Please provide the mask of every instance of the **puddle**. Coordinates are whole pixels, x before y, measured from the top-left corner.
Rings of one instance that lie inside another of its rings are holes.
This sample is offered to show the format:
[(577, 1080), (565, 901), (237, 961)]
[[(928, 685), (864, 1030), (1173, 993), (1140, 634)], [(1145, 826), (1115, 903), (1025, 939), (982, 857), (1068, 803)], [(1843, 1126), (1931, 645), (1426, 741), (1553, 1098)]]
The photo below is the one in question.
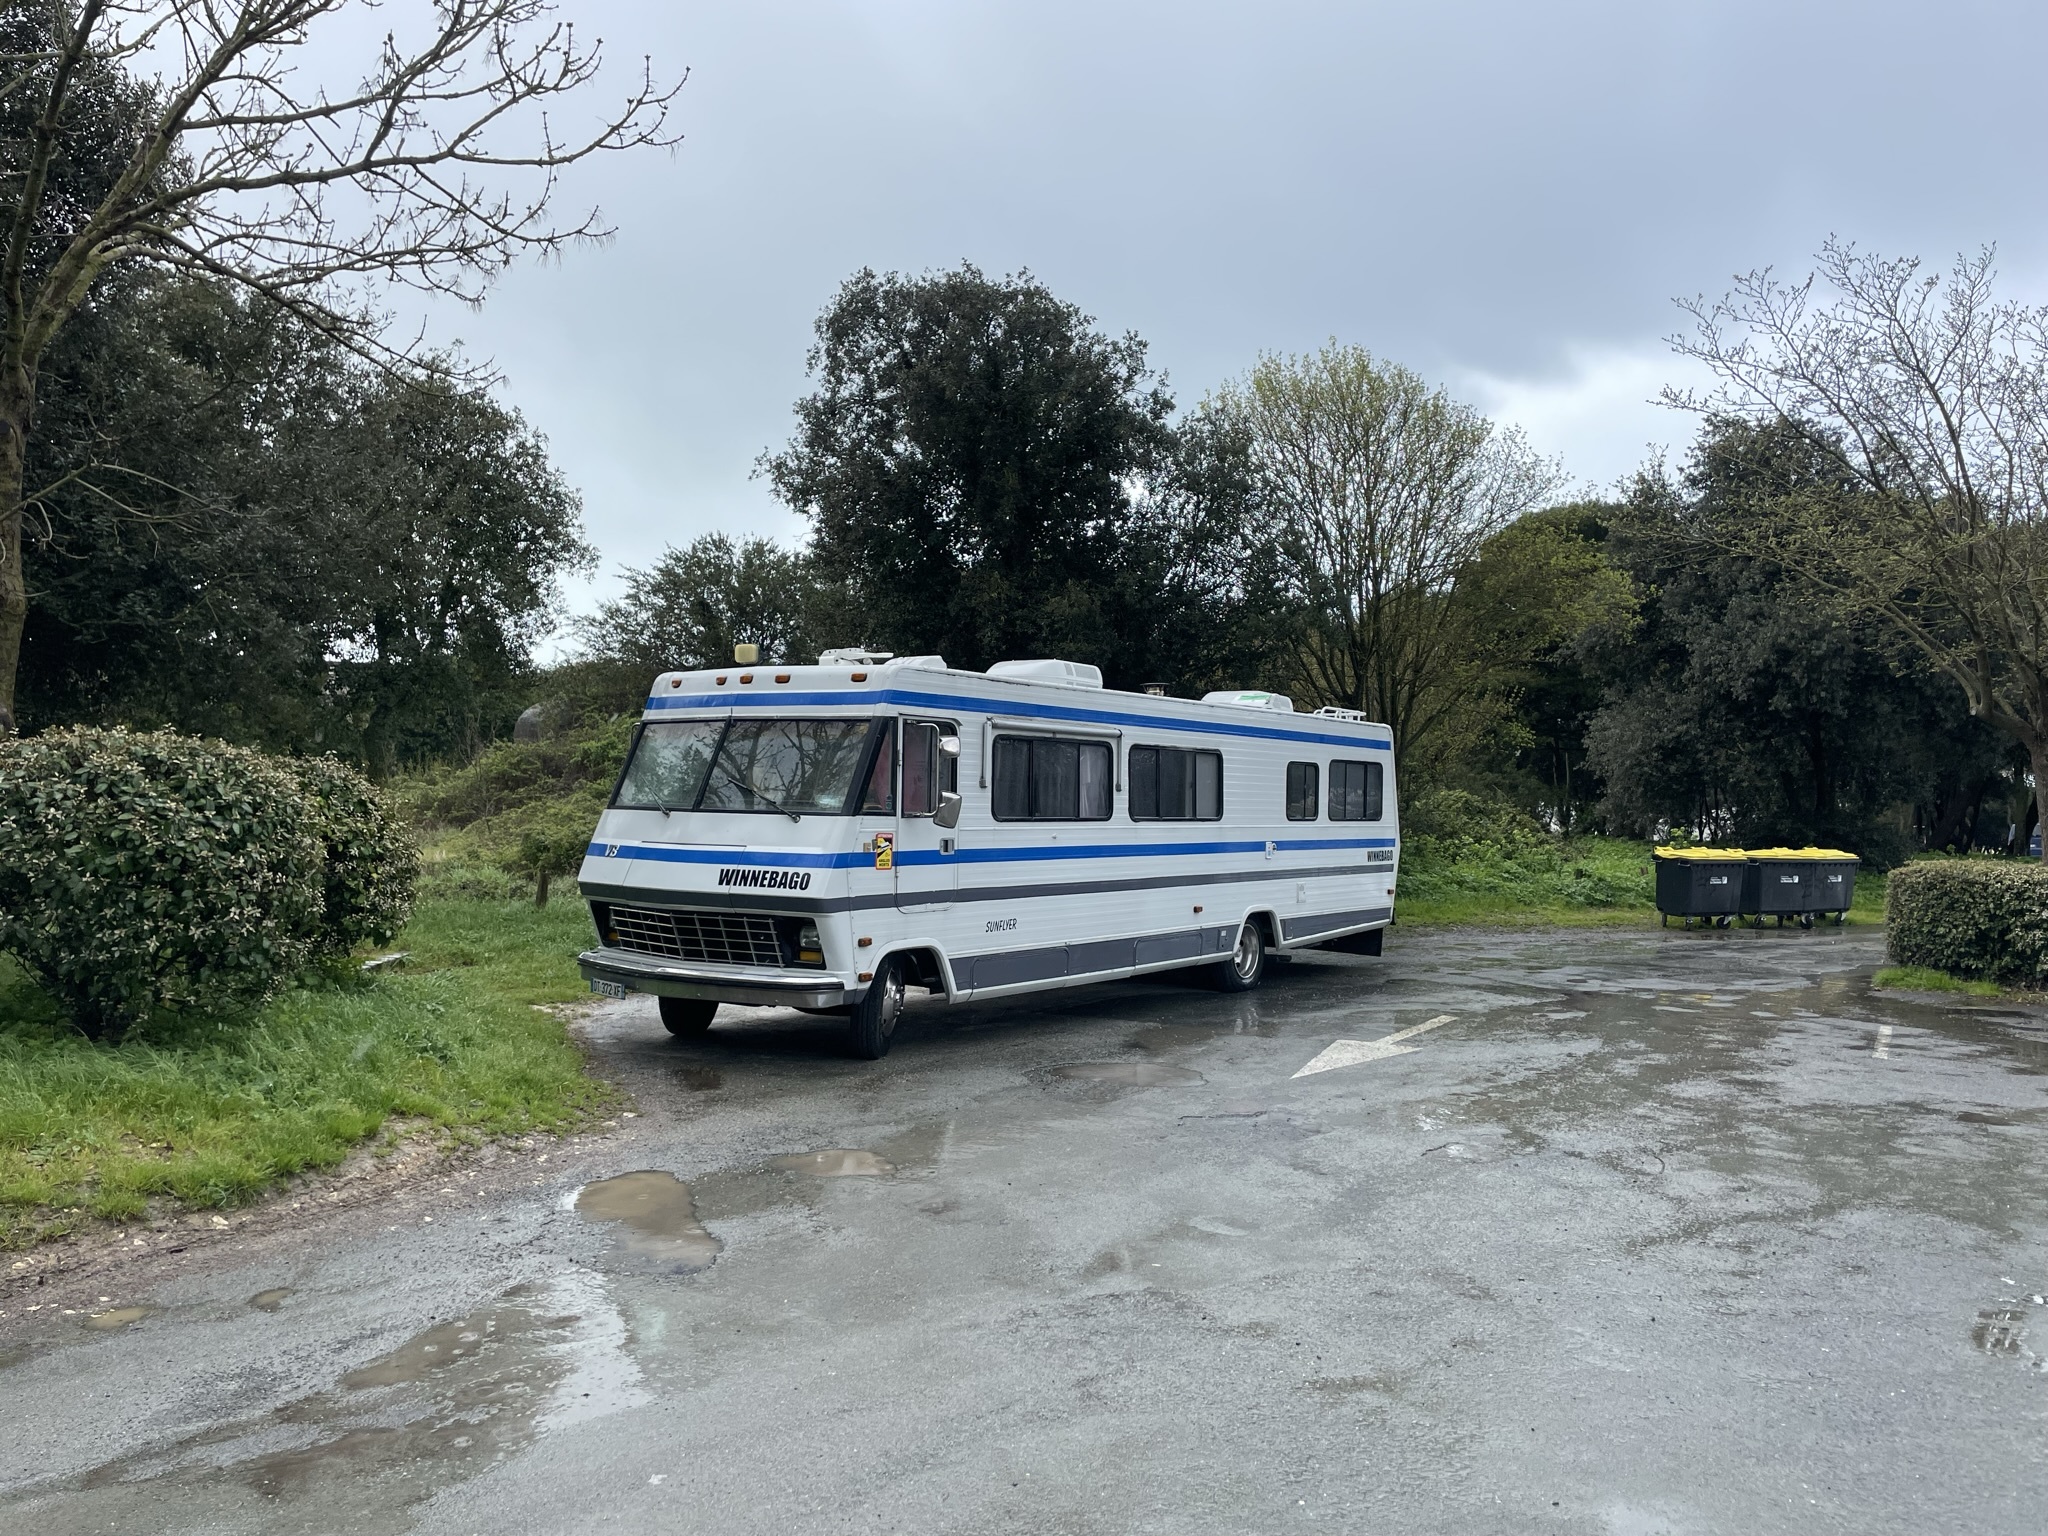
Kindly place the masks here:
[(658, 1274), (686, 1274), (710, 1267), (723, 1247), (698, 1221), (690, 1186), (668, 1171), (647, 1170), (620, 1175), (585, 1185), (575, 1198), (574, 1209), (586, 1219), (615, 1225), (613, 1252), (631, 1268)]
[(248, 1305), (254, 1309), (269, 1313), (277, 1312), (286, 1300), (295, 1293), (292, 1288), (281, 1287), (261, 1291), (249, 1298)]
[(692, 1092), (704, 1092), (717, 1090), (723, 1087), (723, 1076), (719, 1070), (706, 1067), (686, 1066), (678, 1069), (678, 1075), (686, 1089)]
[(1957, 1120), (1966, 1124), (2007, 1127), (2015, 1126), (2017, 1122), (2004, 1116), (1976, 1111), (1963, 1111), (1956, 1116)]
[(1069, 1064), (1054, 1068), (1051, 1075), (1057, 1079), (1131, 1087), (1197, 1084), (1205, 1081), (1201, 1074), (1191, 1070), (1150, 1061), (1115, 1061)]
[(808, 1153), (772, 1158), (772, 1167), (822, 1178), (859, 1177), (886, 1177), (896, 1172), (896, 1166), (870, 1151), (829, 1149)]
[(626, 1350), (626, 1325), (596, 1278), (580, 1271), (551, 1282), (532, 1300), (512, 1294), (455, 1321), (437, 1325), (342, 1377), (335, 1387), (289, 1402), (270, 1413), (206, 1429), (177, 1444), (108, 1463), (78, 1480), (67, 1511), (79, 1528), (160, 1529), (165, 1508), (210, 1531), (258, 1533), (300, 1528), (395, 1536), (416, 1524), (412, 1506), (488, 1470), (543, 1433), (648, 1401), (637, 1364)]
[(96, 1331), (109, 1332), (123, 1330), (154, 1315), (161, 1309), (147, 1306), (126, 1306), (106, 1309), (83, 1318), (80, 1326)]

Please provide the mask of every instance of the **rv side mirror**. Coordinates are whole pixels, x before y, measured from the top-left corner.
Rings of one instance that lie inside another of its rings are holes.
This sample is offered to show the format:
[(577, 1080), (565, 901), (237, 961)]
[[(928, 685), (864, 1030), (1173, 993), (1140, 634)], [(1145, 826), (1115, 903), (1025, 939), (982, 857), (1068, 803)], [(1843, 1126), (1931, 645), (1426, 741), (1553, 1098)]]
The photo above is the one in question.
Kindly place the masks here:
[(956, 758), (960, 755), (961, 749), (960, 737), (953, 735), (945, 735), (940, 737), (938, 743), (939, 749), (944, 755)]
[(943, 792), (940, 797), (940, 802), (932, 818), (935, 825), (941, 828), (950, 829), (956, 827), (961, 814), (963, 802), (959, 794), (952, 792)]

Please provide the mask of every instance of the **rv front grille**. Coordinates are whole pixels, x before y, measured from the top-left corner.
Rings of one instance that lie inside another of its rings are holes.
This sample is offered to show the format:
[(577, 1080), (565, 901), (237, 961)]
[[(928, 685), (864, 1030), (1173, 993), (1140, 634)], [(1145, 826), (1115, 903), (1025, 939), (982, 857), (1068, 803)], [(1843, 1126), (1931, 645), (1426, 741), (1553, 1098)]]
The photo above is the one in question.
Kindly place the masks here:
[(717, 911), (675, 910), (612, 906), (608, 914), (611, 941), (619, 948), (687, 961), (772, 967), (785, 964), (773, 920), (769, 917)]

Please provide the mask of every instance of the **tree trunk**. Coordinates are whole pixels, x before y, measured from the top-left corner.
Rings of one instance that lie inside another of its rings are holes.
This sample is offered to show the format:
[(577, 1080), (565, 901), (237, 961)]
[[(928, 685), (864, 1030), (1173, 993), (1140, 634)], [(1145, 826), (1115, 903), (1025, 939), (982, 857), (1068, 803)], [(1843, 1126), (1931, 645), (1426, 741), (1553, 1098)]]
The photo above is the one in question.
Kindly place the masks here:
[(2036, 815), (2036, 825), (2043, 831), (2042, 862), (2048, 866), (2048, 738), (2029, 743), (2034, 784)]
[(0, 391), (0, 711), (12, 720), (15, 716), (16, 685), (28, 608), (23, 555), (23, 500), (26, 438), (32, 400), (25, 391)]
[(537, 908), (545, 908), (548, 902), (550, 883), (550, 876), (547, 871), (543, 870), (536, 875), (536, 900), (535, 904)]

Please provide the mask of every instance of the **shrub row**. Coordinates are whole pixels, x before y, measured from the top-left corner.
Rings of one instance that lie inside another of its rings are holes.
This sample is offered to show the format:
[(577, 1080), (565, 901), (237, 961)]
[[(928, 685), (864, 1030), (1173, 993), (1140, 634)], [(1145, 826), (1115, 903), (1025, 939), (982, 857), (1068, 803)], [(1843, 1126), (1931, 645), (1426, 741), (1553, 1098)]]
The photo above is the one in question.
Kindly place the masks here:
[(0, 948), (22, 961), (84, 1033), (113, 1039), (160, 1008), (243, 1008), (267, 998), (312, 960), (393, 935), (409, 913), (419, 851), (372, 784), (332, 758), (292, 760), (167, 732), (141, 734), (80, 728), (0, 743)]
[(1890, 877), (1886, 905), (1889, 953), (1895, 964), (1933, 967), (1960, 976), (1994, 980), (2016, 986), (2048, 986), (2048, 869), (2040, 864), (1972, 859), (1918, 861), (1895, 870)]

